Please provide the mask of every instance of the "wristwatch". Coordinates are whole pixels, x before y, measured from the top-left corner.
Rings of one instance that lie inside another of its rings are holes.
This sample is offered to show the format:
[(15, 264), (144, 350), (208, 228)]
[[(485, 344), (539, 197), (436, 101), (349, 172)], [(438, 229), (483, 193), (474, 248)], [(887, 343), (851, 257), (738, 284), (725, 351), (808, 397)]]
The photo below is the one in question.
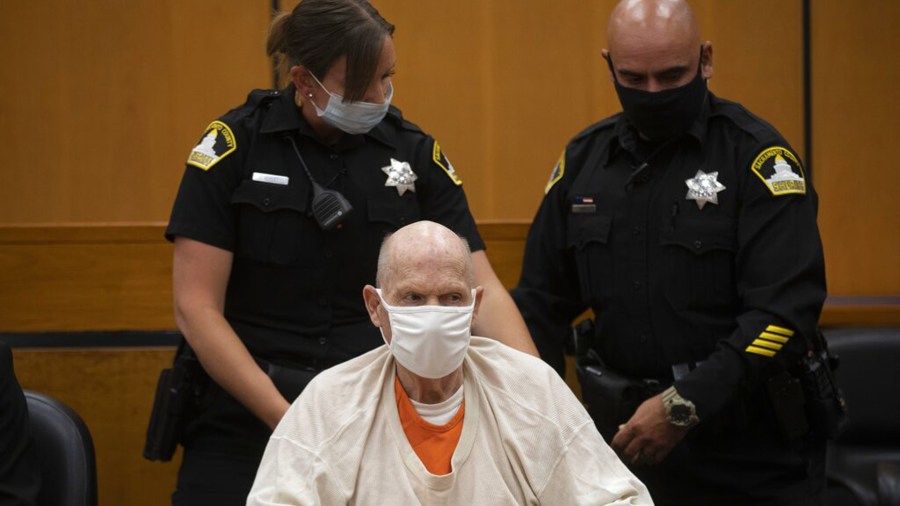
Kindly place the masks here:
[(692, 401), (682, 398), (673, 385), (662, 392), (662, 400), (666, 415), (667, 420), (672, 424), (681, 427), (691, 427), (697, 424), (700, 420), (696, 413), (696, 407)]

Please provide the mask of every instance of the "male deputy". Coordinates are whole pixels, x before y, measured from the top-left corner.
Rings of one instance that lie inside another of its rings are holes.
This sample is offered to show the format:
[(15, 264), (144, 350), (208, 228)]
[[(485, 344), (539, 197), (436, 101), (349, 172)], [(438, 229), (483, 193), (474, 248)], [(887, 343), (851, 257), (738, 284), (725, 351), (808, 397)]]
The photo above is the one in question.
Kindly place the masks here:
[(528, 237), (521, 280), (513, 294), (544, 359), (562, 370), (562, 341), (573, 319), (588, 308), (593, 310), (597, 324), (577, 346), (584, 399), (605, 437), (647, 486), (657, 504), (701, 505), (780, 504), (795, 506), (815, 503), (823, 486), (824, 438), (810, 433), (797, 372), (799, 361), (814, 349), (818, 317), (826, 295), (823, 254), (816, 222), (817, 197), (795, 152), (774, 128), (735, 103), (713, 96), (706, 83), (713, 73), (711, 43), (701, 41), (691, 7), (680, 0), (631, 0), (619, 2), (609, 18), (608, 48), (603, 51), (623, 112), (587, 128), (570, 141), (554, 169)]
[(492, 340), (469, 335), (482, 298), (482, 287), (475, 287), (472, 261), (467, 244), (449, 229), (436, 223), (422, 221), (402, 228), (386, 240), (379, 256), (377, 279), (380, 289), (367, 285), (362, 292), (372, 323), (381, 329), (386, 345), (321, 373), (305, 389), (276, 428), (265, 451), (247, 505), (365, 504), (372, 505), (445, 504), (461, 505), (537, 504), (560, 505), (652, 505), (645, 488), (627, 469), (601, 438), (585, 410), (557, 374), (541, 360)]

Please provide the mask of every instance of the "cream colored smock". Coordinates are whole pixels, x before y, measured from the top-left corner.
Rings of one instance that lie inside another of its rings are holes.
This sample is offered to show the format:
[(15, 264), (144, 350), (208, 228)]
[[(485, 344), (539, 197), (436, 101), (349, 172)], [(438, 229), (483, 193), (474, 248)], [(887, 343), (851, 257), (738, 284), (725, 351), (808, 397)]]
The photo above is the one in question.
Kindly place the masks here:
[(652, 505), (646, 487), (625, 467), (600, 436), (584, 408), (556, 372), (540, 360), (487, 338), (473, 337), (464, 364), (464, 392), (466, 409), (461, 436), (452, 459), (452, 473), (441, 476), (429, 474), (412, 449), (401, 428), (394, 391), (394, 360), (386, 345), (320, 373), (294, 402), (270, 438), (248, 500), (248, 505), (455, 505)]

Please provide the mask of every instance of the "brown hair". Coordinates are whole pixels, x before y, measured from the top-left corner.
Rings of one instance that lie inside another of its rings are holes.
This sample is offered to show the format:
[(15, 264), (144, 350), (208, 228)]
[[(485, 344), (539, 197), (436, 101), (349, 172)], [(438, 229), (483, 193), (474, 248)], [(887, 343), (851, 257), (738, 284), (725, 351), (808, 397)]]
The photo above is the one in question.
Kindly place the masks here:
[(343, 56), (347, 58), (344, 98), (349, 101), (361, 100), (374, 77), (382, 51), (385, 37), (393, 34), (394, 26), (386, 21), (367, 0), (301, 0), (290, 13), (280, 12), (273, 18), (267, 43), (267, 54), (275, 59), (278, 71), (282, 79), (287, 80), (290, 67), (297, 64), (302, 65), (320, 80), (339, 58)]

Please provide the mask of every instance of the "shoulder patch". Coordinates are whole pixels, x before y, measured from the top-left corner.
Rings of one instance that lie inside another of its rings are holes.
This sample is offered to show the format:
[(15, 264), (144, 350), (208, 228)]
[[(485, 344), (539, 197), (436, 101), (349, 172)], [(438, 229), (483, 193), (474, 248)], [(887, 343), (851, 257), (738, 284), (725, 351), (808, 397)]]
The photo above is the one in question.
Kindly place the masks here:
[(545, 196), (555, 184), (557, 182), (563, 177), (565, 169), (565, 157), (566, 153), (564, 149), (551, 174), (547, 184), (546, 183), (544, 194), (545, 192)]
[(454, 168), (445, 155), (441, 150), (437, 141), (434, 141), (433, 152), (433, 159), (436, 164), (444, 170), (444, 171), (457, 186), (462, 185), (462, 182), (456, 174)]
[(187, 165), (192, 165), (205, 171), (208, 170), (236, 149), (236, 142), (232, 131), (226, 124), (220, 121), (213, 121), (207, 128), (201, 140), (193, 149), (187, 161)]
[(751, 167), (753, 171), (768, 188), (774, 197), (789, 194), (806, 194), (806, 185), (802, 168), (798, 159), (791, 151), (783, 147), (775, 146), (764, 150), (754, 160)]

